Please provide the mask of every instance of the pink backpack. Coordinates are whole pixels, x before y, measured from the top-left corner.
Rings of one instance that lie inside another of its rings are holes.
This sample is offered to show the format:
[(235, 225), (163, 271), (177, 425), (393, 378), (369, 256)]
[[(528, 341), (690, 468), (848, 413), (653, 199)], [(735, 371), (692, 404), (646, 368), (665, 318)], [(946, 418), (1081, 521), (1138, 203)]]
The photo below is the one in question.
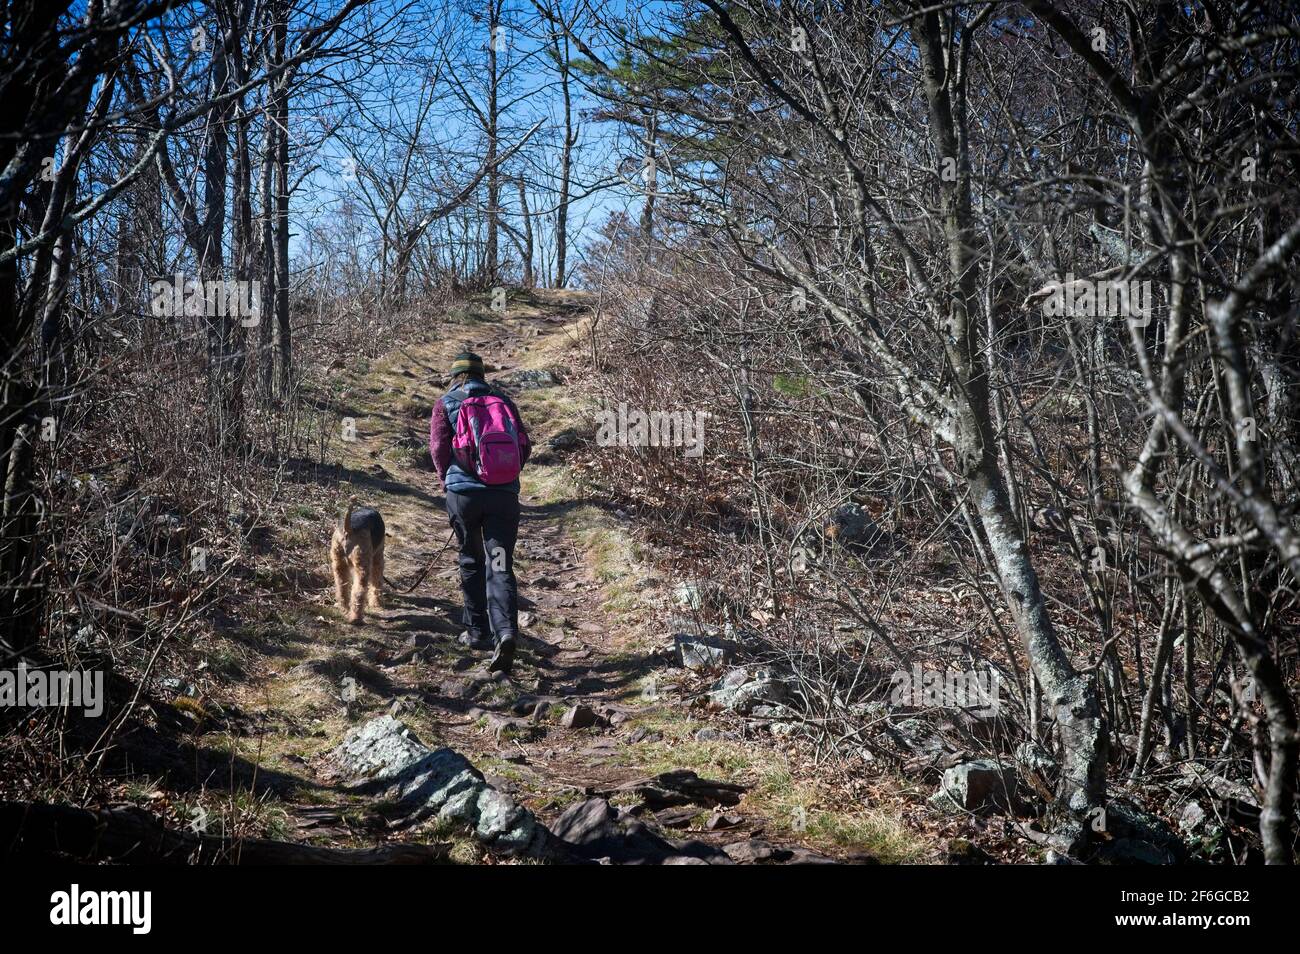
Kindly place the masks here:
[(466, 398), (460, 403), (452, 444), (453, 455), (461, 468), (487, 485), (498, 485), (511, 483), (519, 477), (522, 467), (520, 440), (520, 425), (510, 404), (500, 396), (493, 394), (478, 394)]

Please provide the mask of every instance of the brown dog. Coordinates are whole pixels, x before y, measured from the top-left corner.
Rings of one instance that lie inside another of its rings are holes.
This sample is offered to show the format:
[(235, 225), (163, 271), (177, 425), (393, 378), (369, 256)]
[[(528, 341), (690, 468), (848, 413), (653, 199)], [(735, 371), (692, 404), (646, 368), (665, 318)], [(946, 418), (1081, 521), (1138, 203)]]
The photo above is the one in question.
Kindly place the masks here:
[(361, 623), (363, 616), (363, 598), (371, 610), (380, 610), (379, 589), (383, 579), (384, 562), (385, 528), (383, 518), (377, 510), (367, 507), (356, 507), (355, 500), (349, 500), (348, 506), (334, 530), (330, 546), (330, 557), (335, 585), (336, 604), (341, 612), (346, 612), (350, 623)]

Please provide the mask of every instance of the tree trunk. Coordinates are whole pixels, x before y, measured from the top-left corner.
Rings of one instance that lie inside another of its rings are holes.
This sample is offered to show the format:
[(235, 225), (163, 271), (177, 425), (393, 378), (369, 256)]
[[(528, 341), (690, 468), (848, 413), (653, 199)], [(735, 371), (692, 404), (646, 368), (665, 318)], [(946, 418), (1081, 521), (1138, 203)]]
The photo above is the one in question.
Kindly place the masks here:
[(640, 220), (640, 234), (645, 255), (653, 238), (654, 230), (655, 184), (657, 180), (657, 136), (658, 114), (657, 109), (652, 109), (645, 112), (646, 155), (642, 172), (645, 177), (646, 193)]
[[(286, 72), (277, 85), (274, 112), (277, 129), (276, 144), (275, 317), (278, 334), (279, 356), (279, 389), (282, 399), (290, 394), (293, 375), (289, 288), (290, 281), (289, 258), (289, 201), (290, 197), (288, 120), (289, 116), (289, 77)], [(274, 39), (276, 62), (283, 63), (286, 57), (287, 43), (287, 11), (282, 3), (277, 3), (275, 10)]]
[(259, 390), (263, 402), (270, 402), (273, 393), (275, 360), (274, 333), (278, 282), (276, 264), (276, 198), (274, 194), (275, 170), (279, 134), (272, 116), (273, 91), (267, 90), (266, 97), (263, 150), (261, 158), (259, 180), (262, 205), (260, 219), (259, 266), (258, 273), (262, 282), (261, 311), (258, 329), (258, 362)]
[(966, 81), (949, 70), (938, 13), (928, 12), (917, 20), (932, 138), (939, 156), (956, 164), (956, 177), (940, 177), (942, 215), (948, 255), (948, 293), (943, 334), (949, 364), (956, 379), (954, 445), (959, 469), (966, 480), (999, 574), (1002, 588), (1036, 678), (1053, 709), (1064, 755), (1057, 795), (1072, 817), (1060, 819), (1060, 827), (1074, 848), (1081, 847), (1088, 834), (1082, 819), (1104, 803), (1107, 735), (1093, 683), (1074, 669), (1055, 632), (1032, 560), (1010, 503), (998, 464), (997, 446), (991, 422), (987, 347), (979, 339), (980, 323), (971, 319), (977, 305), (975, 239), (971, 221), (970, 175), (953, 108), (954, 98), (962, 109), (967, 100), (962, 89), (955, 98), (951, 91)]
[(486, 260), (485, 269), (488, 287), (496, 286), (499, 271), (498, 224), (497, 218), (500, 199), (500, 173), (496, 165), (498, 146), (498, 88), (499, 82), (497, 56), (497, 48), (500, 26), (501, 3), (496, 0), (489, 1), (488, 86), (487, 124), (487, 161), (489, 165), (487, 205)]
[[(234, 194), (231, 204), (234, 280), (247, 283), (255, 281), (255, 240), (252, 210), (252, 165), (249, 141), (251, 117), (241, 94), (233, 102), (235, 139)], [(248, 34), (250, 6), (249, 0), (237, 0), (233, 41), (228, 51), (230, 72), (235, 86), (242, 86), (248, 77), (241, 39)], [(231, 330), (234, 337), (233, 353), (229, 356), (230, 368), (229, 375), (231, 388), (242, 398), (247, 359), (245, 316), (240, 315), (231, 322)], [(262, 320), (260, 312), (257, 318), (259, 325)]]
[(524, 178), (520, 176), (517, 181), (523, 230), (523, 245), (522, 249), (523, 265), (523, 285), (527, 288), (535, 288), (534, 267), (534, 235), (531, 215), (530, 215)]
[(570, 64), (569, 42), (567, 34), (555, 40), (556, 55), (560, 65), (562, 102), (564, 119), (563, 132), (564, 139), (561, 154), (560, 181), (560, 194), (556, 215), (556, 267), (553, 284), (554, 288), (565, 288), (567, 281), (568, 214), (570, 201), (572, 153), (576, 138), (573, 128), (569, 68)]
[(0, 602), (0, 656), (6, 666), (13, 655), (24, 655), (37, 645), (43, 590), (34, 576), (36, 563), (37, 523), (36, 501), (32, 485), (35, 446), (40, 424), (36, 410), (36, 388), (11, 377), (4, 385), (5, 426), (0, 434), (5, 462), (3, 512), (0, 522), (0, 577), (5, 583)]
[[(213, 105), (208, 114), (202, 163), (204, 179), (203, 216), (197, 238), (198, 275), (207, 290), (212, 282), (224, 282), (224, 230), (228, 177), (228, 128), (233, 112), (232, 102)], [(215, 441), (224, 444), (234, 438), (239, 415), (238, 398), (231, 376), (231, 363), (235, 337), (232, 327), (238, 325), (238, 320), (225, 313), (224, 302), (205, 300), (205, 321), (207, 326), (210, 385), (212, 390), (211, 408), (222, 410), (213, 423)], [(214, 97), (226, 92), (229, 84), (229, 46), (234, 40), (234, 26), (218, 21), (222, 44), (211, 56), (209, 72), (209, 94)]]

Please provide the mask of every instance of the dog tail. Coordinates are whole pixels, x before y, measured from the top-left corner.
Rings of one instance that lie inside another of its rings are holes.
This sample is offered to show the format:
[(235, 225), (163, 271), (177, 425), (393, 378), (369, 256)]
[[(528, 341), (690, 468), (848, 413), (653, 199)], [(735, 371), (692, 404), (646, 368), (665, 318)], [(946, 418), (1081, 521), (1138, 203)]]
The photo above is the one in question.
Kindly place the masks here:
[(356, 505), (356, 497), (349, 497), (346, 509), (341, 517), (339, 527), (341, 533), (346, 535), (349, 528), (352, 515)]

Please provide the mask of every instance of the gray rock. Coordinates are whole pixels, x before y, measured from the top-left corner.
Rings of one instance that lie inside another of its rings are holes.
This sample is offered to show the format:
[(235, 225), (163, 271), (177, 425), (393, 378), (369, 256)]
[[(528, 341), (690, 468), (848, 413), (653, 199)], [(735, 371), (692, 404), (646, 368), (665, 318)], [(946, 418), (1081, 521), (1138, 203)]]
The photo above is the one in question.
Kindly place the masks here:
[(551, 830), (555, 836), (573, 845), (583, 846), (592, 844), (612, 835), (618, 818), (618, 813), (605, 799), (593, 798), (570, 806), (553, 824)]
[(673, 601), (679, 607), (696, 610), (702, 609), (703, 601), (699, 585), (689, 582), (683, 582), (676, 585), (673, 590)]
[(584, 704), (578, 704), (566, 711), (561, 720), (561, 725), (566, 728), (573, 729), (582, 729), (591, 727), (601, 724), (604, 720), (590, 707)]
[(554, 372), (547, 369), (519, 369), (496, 378), (493, 383), (514, 391), (532, 390), (552, 387), (560, 383), (558, 378)]
[(1065, 854), (1060, 853), (1054, 849), (1049, 849), (1045, 855), (1044, 863), (1048, 865), (1076, 865), (1080, 863)]
[(350, 779), (349, 788), (390, 793), (400, 808), (410, 813), (413, 820), (433, 816), (466, 827), (477, 839), (504, 853), (545, 857), (551, 854), (554, 846), (549, 831), (537, 822), (532, 813), (492, 787), (464, 756), (449, 748), (431, 750), (416, 739), (404, 724), (391, 716), (379, 717), (351, 730), (330, 755), (340, 774)]
[(952, 750), (950, 744), (931, 726), (918, 718), (905, 718), (887, 726), (887, 732), (899, 743), (917, 755), (933, 759), (941, 758)]
[(746, 840), (726, 845), (722, 849), (732, 861), (742, 864), (750, 864), (776, 862), (782, 862), (790, 859), (793, 855), (792, 850), (774, 846), (763, 840), (751, 838)]
[(343, 741), (332, 753), (333, 759), (344, 772), (358, 782), (395, 783), (402, 771), (419, 760), (430, 751), (411, 735), (407, 727), (395, 719), (385, 716), (366, 723), (348, 732)]
[(710, 701), (718, 707), (744, 714), (750, 712), (754, 706), (762, 704), (778, 704), (786, 698), (786, 684), (772, 676), (770, 671), (760, 669), (750, 673), (747, 669), (739, 668), (730, 671), (715, 684), (709, 694)]
[(1249, 786), (1213, 773), (1205, 767), (1193, 762), (1185, 762), (1180, 765), (1180, 770), (1187, 782), (1197, 787), (1203, 786), (1218, 798), (1229, 802), (1236, 801), (1252, 808), (1258, 808), (1258, 800)]
[(836, 865), (840, 863), (834, 859), (803, 847), (795, 847), (792, 851), (791, 857), (784, 863), (791, 865)]
[(978, 759), (953, 766), (945, 770), (939, 790), (931, 801), (941, 807), (944, 798), (957, 808), (966, 811), (978, 811), (988, 808), (1006, 810), (1014, 796), (1016, 788), (1016, 777), (1013, 770), (990, 759)]
[(625, 814), (619, 812), (604, 798), (592, 798), (569, 807), (553, 824), (552, 831), (574, 854), (593, 860), (607, 860), (619, 863), (664, 863), (670, 858), (679, 857), (686, 853), (686, 846), (674, 844)]
[(198, 690), (194, 685), (183, 680), (178, 677), (171, 676), (160, 679), (160, 686), (164, 689), (182, 696), (195, 697), (198, 695)]
[(691, 670), (720, 668), (728, 663), (733, 655), (732, 647), (724, 640), (709, 636), (697, 636), (685, 633), (677, 633), (672, 636), (678, 665)]
[(1033, 773), (1050, 780), (1055, 774), (1058, 767), (1056, 761), (1043, 749), (1036, 743), (1029, 740), (1016, 746), (1013, 752), (1013, 759), (1023, 773)]
[(1190, 801), (1185, 805), (1178, 819), (1179, 828), (1186, 833), (1194, 832), (1206, 818), (1206, 812), (1198, 802)]
[(1106, 805), (1099, 823), (1094, 823), (1094, 827), (1107, 833), (1110, 839), (1101, 844), (1095, 859), (1098, 863), (1125, 864), (1177, 864), (1186, 860), (1186, 847), (1181, 840), (1163, 820), (1127, 801), (1113, 800)]

